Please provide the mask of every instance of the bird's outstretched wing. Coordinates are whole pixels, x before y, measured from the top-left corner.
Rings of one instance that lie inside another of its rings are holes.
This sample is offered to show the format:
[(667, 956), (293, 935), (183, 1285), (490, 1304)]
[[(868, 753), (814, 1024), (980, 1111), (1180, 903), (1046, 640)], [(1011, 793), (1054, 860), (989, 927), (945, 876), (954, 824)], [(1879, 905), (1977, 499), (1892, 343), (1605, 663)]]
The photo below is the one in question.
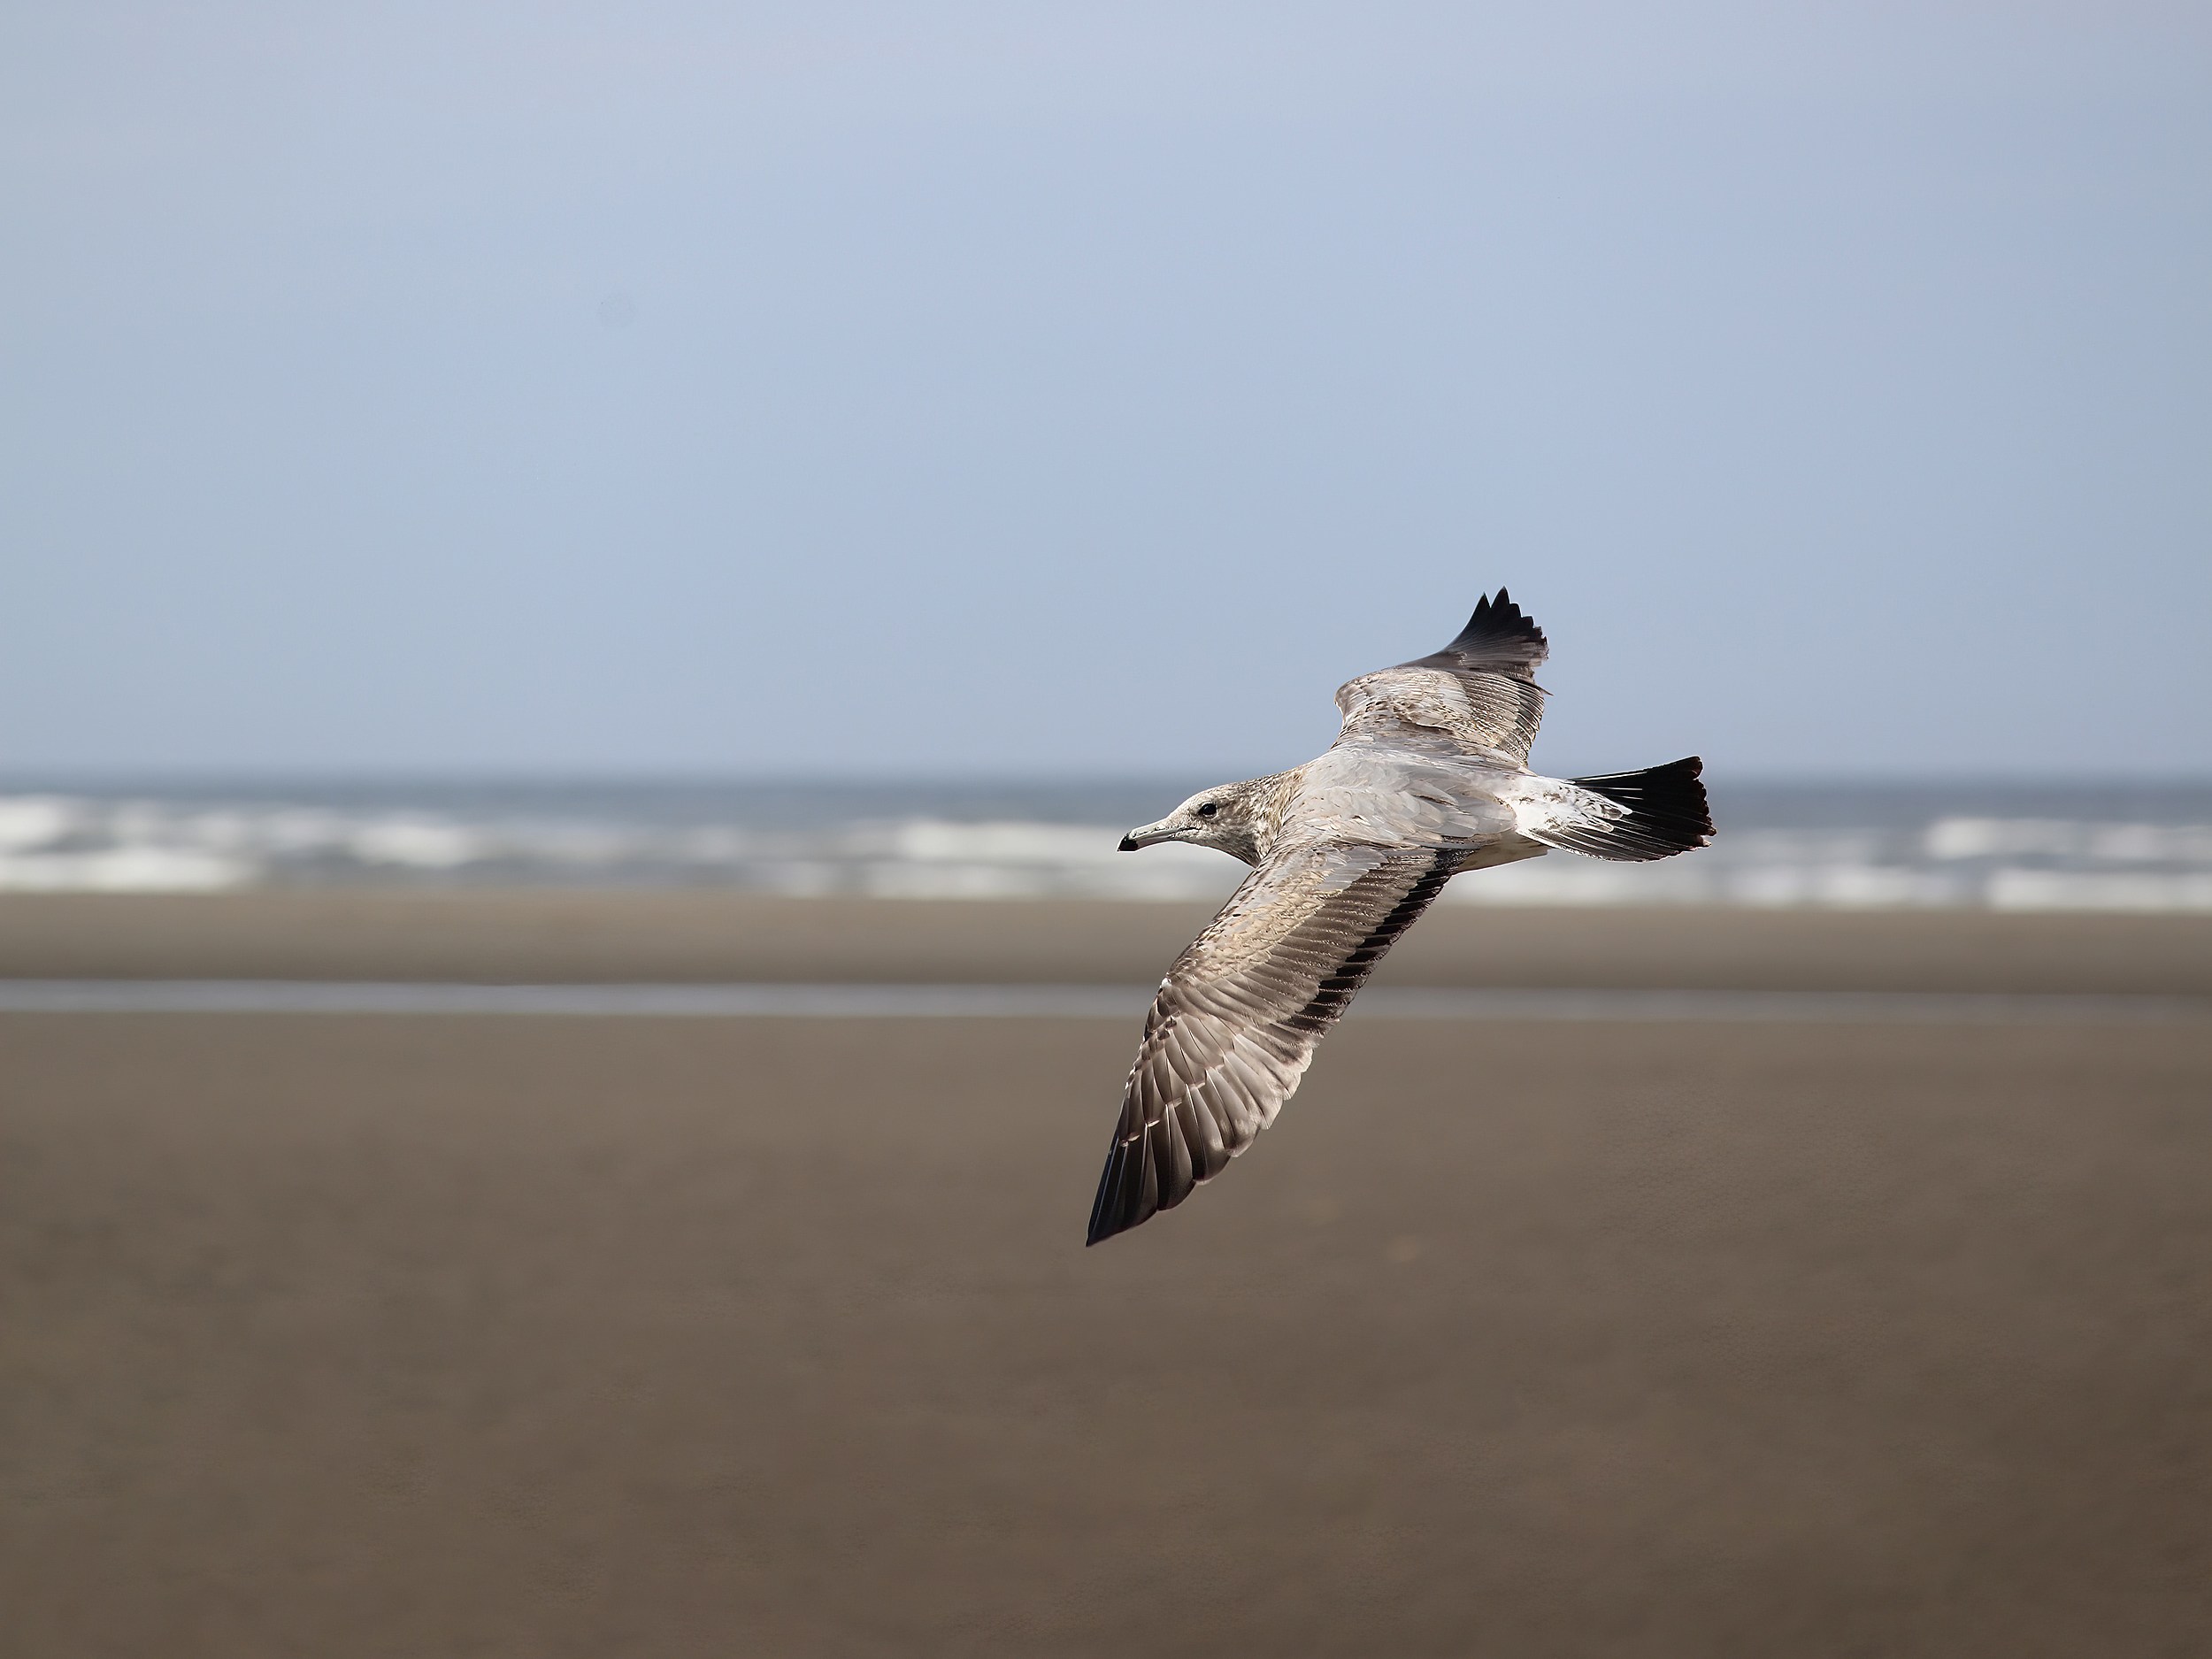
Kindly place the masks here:
[(1545, 694), (1532, 676), (1548, 654), (1546, 635), (1501, 588), (1494, 598), (1482, 598), (1463, 632), (1441, 650), (1414, 661), (1359, 677), (1340, 687), (1335, 696), (1347, 732), (1395, 724), (1446, 731), (1470, 747), (1496, 750), (1525, 764), (1540, 721)]
[(1383, 954), (1440, 891), (1461, 856), (1448, 849), (1409, 850), (1340, 842), (1306, 843), (1285, 849), (1250, 875), (1209, 927), (1177, 960), (1154, 999), (1093, 1209), (1087, 1242), (1094, 1244), (1183, 1201), (1197, 1185), (1215, 1176), (1268, 1125), (1299, 1084), (1318, 1041), (1335, 1022)]

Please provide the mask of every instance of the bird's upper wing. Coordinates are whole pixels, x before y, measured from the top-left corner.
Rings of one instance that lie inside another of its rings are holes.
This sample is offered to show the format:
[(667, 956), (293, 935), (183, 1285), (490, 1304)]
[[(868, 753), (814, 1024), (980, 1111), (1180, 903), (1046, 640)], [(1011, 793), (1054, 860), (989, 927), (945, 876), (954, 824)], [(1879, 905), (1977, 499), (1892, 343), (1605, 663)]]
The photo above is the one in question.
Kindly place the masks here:
[(1470, 747), (1496, 750), (1524, 764), (1540, 721), (1545, 694), (1532, 676), (1548, 654), (1544, 633), (1500, 589), (1494, 598), (1482, 598), (1463, 630), (1443, 649), (1411, 662), (1356, 678), (1340, 687), (1335, 695), (1347, 730), (1401, 725), (1445, 731)]
[(1176, 961), (1154, 999), (1095, 1200), (1087, 1238), (1094, 1244), (1179, 1202), (1248, 1145), (1296, 1088), (1315, 1048), (1386, 951), (1444, 887), (1460, 855), (1449, 849), (1404, 849), (1330, 841), (1286, 848), (1250, 875), (1204, 933)]

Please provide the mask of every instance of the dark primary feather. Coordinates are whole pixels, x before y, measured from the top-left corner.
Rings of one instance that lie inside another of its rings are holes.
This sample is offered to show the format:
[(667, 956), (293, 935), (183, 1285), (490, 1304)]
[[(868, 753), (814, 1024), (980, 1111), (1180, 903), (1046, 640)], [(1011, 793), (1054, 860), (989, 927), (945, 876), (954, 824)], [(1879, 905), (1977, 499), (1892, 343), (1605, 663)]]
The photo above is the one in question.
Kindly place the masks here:
[(1196, 1186), (1219, 1173), (1272, 1119), (1301, 1080), (1317, 1043), (1339, 1018), (1383, 954), (1440, 891), (1456, 861), (1455, 853), (1327, 843), (1288, 850), (1249, 876), (1208, 929), (1178, 960), (1154, 1000), (1094, 1205), (1087, 1241), (1094, 1244), (1182, 1202)]
[(1463, 631), (1443, 649), (1407, 665), (1445, 668), (1455, 672), (1499, 674), (1532, 684), (1532, 672), (1548, 657), (1548, 644), (1543, 631), (1511, 601), (1507, 590), (1502, 587), (1494, 597), (1482, 597)]

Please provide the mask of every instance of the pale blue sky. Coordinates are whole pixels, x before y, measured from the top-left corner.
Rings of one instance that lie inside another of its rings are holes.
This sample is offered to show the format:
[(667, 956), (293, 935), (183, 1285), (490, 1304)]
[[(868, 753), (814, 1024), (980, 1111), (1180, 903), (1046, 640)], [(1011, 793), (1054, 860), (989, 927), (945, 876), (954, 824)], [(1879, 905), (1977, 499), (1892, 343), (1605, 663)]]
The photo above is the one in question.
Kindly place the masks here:
[(2212, 771), (2212, 9), (2109, 4), (1324, 6), (41, 5), (0, 6), (0, 768), (376, 771), (1262, 771), (1325, 743), (1338, 680), (1440, 645), (1484, 589), (1506, 581), (1553, 635), (1548, 769), (1615, 769), (1700, 750), (1727, 772)]

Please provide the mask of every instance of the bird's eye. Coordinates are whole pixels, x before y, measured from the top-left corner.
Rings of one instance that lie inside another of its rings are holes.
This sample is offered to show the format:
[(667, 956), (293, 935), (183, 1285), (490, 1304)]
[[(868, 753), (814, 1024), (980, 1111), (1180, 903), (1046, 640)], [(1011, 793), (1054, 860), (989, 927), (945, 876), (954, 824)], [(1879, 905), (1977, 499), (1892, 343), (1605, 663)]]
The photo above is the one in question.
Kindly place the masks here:
[(1217, 803), (1208, 802), (1201, 804), (1195, 810), (1197, 816), (1202, 818), (1211, 818), (1217, 815), (1218, 809)]

